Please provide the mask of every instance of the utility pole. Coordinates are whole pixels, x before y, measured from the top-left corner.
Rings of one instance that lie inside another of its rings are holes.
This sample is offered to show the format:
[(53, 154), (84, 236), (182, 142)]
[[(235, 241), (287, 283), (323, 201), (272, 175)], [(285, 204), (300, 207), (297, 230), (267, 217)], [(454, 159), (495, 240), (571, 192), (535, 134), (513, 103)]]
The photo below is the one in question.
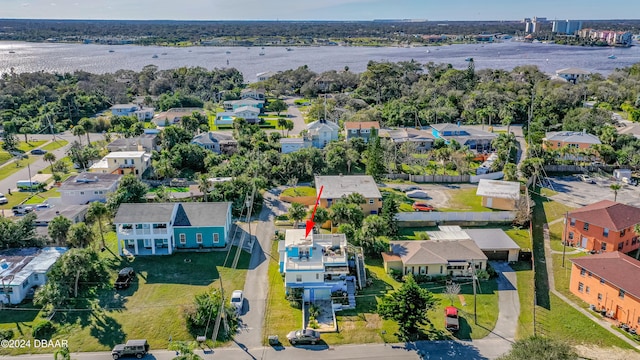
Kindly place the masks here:
[(562, 262), (562, 266), (564, 269), (565, 265), (565, 261), (566, 245), (567, 240), (566, 239), (568, 235), (567, 236), (568, 218), (568, 212), (566, 212), (565, 215), (564, 221), (565, 223), (563, 235), (562, 240), (563, 245)]
[(223, 286), (222, 281), (221, 274), (220, 276), (220, 280), (221, 302), (220, 307), (219, 309), (216, 320), (212, 336), (212, 340), (214, 344), (214, 348), (215, 347), (215, 343), (219, 331), (220, 325), (224, 311), (224, 307), (225, 303)]
[(472, 260), (469, 264), (469, 271), (471, 272), (472, 276), (472, 282), (474, 298), (474, 322), (477, 326), (477, 294), (476, 281), (477, 277), (476, 276), (476, 271), (475, 264)]

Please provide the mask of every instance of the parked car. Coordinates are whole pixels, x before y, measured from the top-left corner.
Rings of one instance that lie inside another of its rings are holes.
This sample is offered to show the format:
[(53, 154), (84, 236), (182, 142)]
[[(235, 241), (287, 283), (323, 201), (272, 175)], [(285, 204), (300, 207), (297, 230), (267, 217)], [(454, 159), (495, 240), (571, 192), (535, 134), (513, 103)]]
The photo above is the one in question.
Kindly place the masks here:
[(8, 199), (2, 194), (0, 192), (0, 205), (6, 204), (8, 203)]
[(234, 306), (237, 314), (241, 314), (242, 311), (244, 298), (242, 290), (234, 290), (232, 293), (231, 299), (230, 301), (232, 306)]
[(130, 340), (125, 344), (120, 344), (116, 345), (112, 350), (112, 359), (116, 360), (122, 357), (129, 356), (134, 356), (139, 359), (145, 356), (149, 349), (149, 345), (146, 339), (140, 340)]
[(52, 207), (52, 205), (45, 203), (35, 204), (34, 210), (39, 211), (48, 209)]
[(413, 190), (411, 191), (406, 192), (407, 197), (412, 198), (418, 198), (423, 199), (430, 198), (425, 190)]
[(133, 281), (135, 277), (135, 271), (130, 267), (126, 267), (119, 271), (118, 276), (116, 280), (114, 285), (116, 289), (125, 289), (129, 287)]
[(595, 182), (590, 176), (585, 174), (581, 174), (580, 176), (579, 174), (579, 179), (583, 182), (593, 184), (595, 184)]
[(638, 185), (638, 181), (634, 178), (630, 178), (624, 177), (622, 178), (622, 182), (629, 185), (636, 186)]
[(404, 188), (404, 190), (402, 191), (407, 192), (417, 190), (421, 190), (421, 188), (417, 186), (411, 186)]
[(35, 209), (31, 206), (23, 205), (18, 205), (13, 207), (12, 206), (12, 210), (15, 214), (22, 215), (32, 212)]
[(47, 151), (42, 149), (35, 149), (30, 152), (30, 153), (34, 155), (43, 155), (47, 153)]
[(302, 343), (315, 344), (320, 341), (320, 332), (313, 330), (308, 329), (304, 330), (299, 330), (291, 331), (287, 336), (287, 338), (292, 345), (300, 344)]
[(421, 211), (430, 212), (435, 210), (435, 208), (431, 205), (423, 203), (414, 203), (412, 206), (412, 207), (416, 212)]
[(456, 307), (452, 306), (449, 306), (445, 308), (445, 326), (447, 330), (452, 331), (457, 331), (459, 330), (459, 326), (458, 311)]

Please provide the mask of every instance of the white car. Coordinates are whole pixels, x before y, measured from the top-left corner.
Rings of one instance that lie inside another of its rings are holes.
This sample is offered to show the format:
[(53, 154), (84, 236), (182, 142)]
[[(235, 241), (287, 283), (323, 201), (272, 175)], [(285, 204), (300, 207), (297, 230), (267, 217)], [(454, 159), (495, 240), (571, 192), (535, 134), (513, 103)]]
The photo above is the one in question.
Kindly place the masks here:
[(0, 194), (0, 205), (7, 204), (8, 202), (8, 200), (4, 195)]
[(244, 298), (242, 290), (235, 290), (232, 292), (231, 301), (231, 305), (235, 306), (236, 312), (237, 314), (241, 314), (242, 312)]

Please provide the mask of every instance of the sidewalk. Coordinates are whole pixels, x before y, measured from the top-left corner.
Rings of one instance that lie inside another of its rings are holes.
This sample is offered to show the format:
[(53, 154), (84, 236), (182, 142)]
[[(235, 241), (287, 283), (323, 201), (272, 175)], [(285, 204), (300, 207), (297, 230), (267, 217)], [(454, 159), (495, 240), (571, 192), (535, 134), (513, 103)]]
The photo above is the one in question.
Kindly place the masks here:
[(550, 239), (549, 235), (548, 224), (545, 223), (543, 226), (545, 261), (547, 269), (549, 288), (551, 293), (557, 296), (566, 303), (589, 318), (590, 319), (601, 326), (608, 331), (638, 350), (640, 350), (640, 344), (628, 338), (611, 327), (611, 323), (601, 318), (596, 317), (591, 313), (578, 305), (556, 290), (553, 269), (552, 251), (550, 245)]

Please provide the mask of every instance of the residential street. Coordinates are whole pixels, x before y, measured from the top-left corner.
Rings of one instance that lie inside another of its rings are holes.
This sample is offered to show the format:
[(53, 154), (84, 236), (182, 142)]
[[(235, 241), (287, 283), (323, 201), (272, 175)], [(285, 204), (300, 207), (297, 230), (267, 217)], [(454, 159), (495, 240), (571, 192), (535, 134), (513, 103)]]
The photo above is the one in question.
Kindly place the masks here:
[(242, 326), (239, 333), (234, 337), (239, 347), (252, 348), (262, 347), (263, 335), (262, 331), (266, 310), (266, 301), (269, 289), (268, 272), (269, 258), (273, 257), (277, 262), (278, 254), (270, 254), (275, 229), (274, 218), (278, 213), (279, 207), (283, 206), (277, 198), (278, 190), (271, 190), (264, 193), (264, 204), (258, 220), (251, 223), (251, 232), (258, 240), (254, 245), (244, 289), (245, 300), (242, 318)]
[(302, 130), (306, 129), (306, 125), (303, 117), (298, 107), (294, 103), (294, 101), (299, 98), (294, 97), (290, 97), (285, 99), (285, 101), (288, 106), (288, 119), (294, 121), (294, 129), (288, 133), (291, 135), (299, 135)]

